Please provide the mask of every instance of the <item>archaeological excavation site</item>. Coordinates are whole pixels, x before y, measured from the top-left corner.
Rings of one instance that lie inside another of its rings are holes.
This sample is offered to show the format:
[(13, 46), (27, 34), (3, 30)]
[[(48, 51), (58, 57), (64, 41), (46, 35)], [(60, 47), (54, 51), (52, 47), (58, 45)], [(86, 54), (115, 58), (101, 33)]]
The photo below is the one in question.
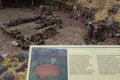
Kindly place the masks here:
[(29, 51), (30, 45), (120, 45), (120, 0), (0, 0), (0, 80), (26, 80), (27, 66)]

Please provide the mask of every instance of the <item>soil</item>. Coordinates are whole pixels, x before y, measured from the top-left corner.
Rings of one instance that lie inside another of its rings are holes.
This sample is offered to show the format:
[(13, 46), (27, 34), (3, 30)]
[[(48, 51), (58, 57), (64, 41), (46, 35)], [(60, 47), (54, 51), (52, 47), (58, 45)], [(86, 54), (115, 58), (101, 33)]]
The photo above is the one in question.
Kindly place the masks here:
[[(63, 12), (53, 12), (56, 14), (63, 20), (63, 27), (65, 28), (58, 30), (58, 33), (54, 36), (46, 40), (46, 45), (79, 45), (84, 44), (84, 40), (83, 36), (85, 33), (86, 29), (84, 25), (79, 21), (78, 20), (70, 19), (68, 18), (68, 14), (67, 14)], [(8, 21), (9, 19), (19, 17), (28, 17), (33, 15), (39, 12), (39, 10), (40, 9), (36, 8), (34, 10), (26, 8), (6, 8), (1, 10), (0, 11), (0, 24), (1, 24)], [(5, 34), (0, 30), (0, 54), (6, 53), (7, 54), (14, 53), (22, 49), (19, 49), (21, 48), (11, 46), (11, 42), (15, 39), (13, 39)], [(29, 36), (35, 32), (36, 32), (33, 28), (34, 24), (33, 22), (31, 23), (24, 24), (14, 27), (20, 29), (21, 31), (22, 29), (22, 31), (25, 36)]]

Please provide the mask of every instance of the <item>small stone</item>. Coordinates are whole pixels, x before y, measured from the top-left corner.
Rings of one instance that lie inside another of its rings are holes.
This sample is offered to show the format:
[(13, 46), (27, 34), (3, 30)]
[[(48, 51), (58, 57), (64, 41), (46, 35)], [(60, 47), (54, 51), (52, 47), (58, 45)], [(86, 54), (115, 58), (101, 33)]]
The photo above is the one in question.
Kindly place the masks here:
[(21, 63), (22, 62), (25, 61), (28, 56), (28, 51), (21, 51), (17, 53), (17, 57)]
[(103, 45), (103, 42), (98, 42), (97, 45)]
[(0, 79), (1, 80), (14, 80), (14, 79), (11, 73), (9, 72), (8, 72), (4, 74)]
[(12, 59), (16, 58), (16, 53), (11, 53), (13, 54), (9, 54), (8, 57), (8, 58)]
[(20, 44), (18, 42), (14, 41), (13, 40), (11, 44), (13, 44), (11, 45), (16, 47)]
[(4, 59), (0, 54), (0, 64), (3, 60), (4, 62)]
[(115, 34), (115, 36), (120, 37), (120, 34)]
[(4, 58), (8, 57), (8, 54), (2, 54), (3, 59)]
[(28, 64), (28, 62), (24, 62), (22, 65), (15, 69), (16, 72), (19, 73), (17, 72), (22, 72), (27, 68)]
[(118, 4), (114, 4), (110, 7), (109, 12), (115, 12), (119, 9), (119, 5)]
[(3, 66), (0, 66), (0, 74), (5, 73), (3, 72), (7, 71), (7, 67)]
[(9, 62), (13, 62), (17, 61), (13, 58), (14, 59), (10, 59)]

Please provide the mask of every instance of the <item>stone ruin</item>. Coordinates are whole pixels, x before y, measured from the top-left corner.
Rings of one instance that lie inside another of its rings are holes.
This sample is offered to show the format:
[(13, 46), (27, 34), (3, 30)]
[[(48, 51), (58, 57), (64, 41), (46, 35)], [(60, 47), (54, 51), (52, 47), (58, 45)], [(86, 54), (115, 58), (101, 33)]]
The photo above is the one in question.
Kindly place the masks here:
[[(120, 21), (118, 20), (114, 20), (113, 16), (117, 14), (119, 17), (118, 13), (119, 15), (120, 8), (120, 4), (118, 3), (114, 3), (110, 5), (109, 6), (106, 10), (106, 13), (108, 13), (103, 15), (107, 16), (105, 15), (109, 15), (105, 18), (107, 19), (102, 19), (99, 17), (100, 19), (98, 20), (97, 21), (97, 17), (96, 15), (99, 10), (103, 8), (103, 6), (99, 7), (99, 8), (94, 5), (94, 1), (97, 4), (97, 1), (95, 1), (88, 0), (88, 3), (84, 3), (84, 1), (83, 2), (84, 4), (83, 5), (81, 0), (80, 0), (81, 2), (80, 4), (79, 1), (75, 3), (68, 4), (60, 2), (54, 2), (54, 5), (49, 5), (53, 7), (54, 7), (54, 9), (58, 11), (62, 11), (68, 14), (68, 18), (77, 20), (81, 22), (85, 25), (87, 30), (83, 37), (84, 37), (85, 43), (85, 44), (89, 45), (90, 44), (96, 44), (100, 45), (104, 44), (108, 44), (110, 43), (106, 41), (113, 38), (115, 40), (115, 44), (114, 42), (110, 40), (111, 42), (111, 44), (119, 45), (120, 43)], [(93, 27), (93, 29), (89, 26), (92, 25)], [(103, 4), (103, 2), (101, 1), (99, 2)], [(99, 16), (101, 15), (99, 13), (98, 17)], [(103, 16), (101, 16), (101, 17), (105, 17)], [(95, 7), (90, 7), (93, 6)], [(89, 7), (88, 5), (89, 3)]]
[[(109, 43), (105, 41), (109, 39), (114, 39), (115, 41), (115, 43), (110, 42), (112, 43), (111, 44), (119, 45), (120, 43), (120, 22), (118, 19), (116, 22), (116, 19), (115, 21), (113, 17), (114, 15), (119, 13), (118, 10), (120, 9), (120, 5), (118, 4), (114, 4), (109, 7), (108, 6), (108, 10), (106, 10), (108, 17), (107, 15), (106, 19), (96, 20), (96, 14), (99, 10), (99, 8), (95, 8), (87, 7), (87, 3), (86, 6), (81, 5), (83, 4), (75, 3), (73, 6), (73, 8), (71, 12), (69, 14), (70, 17), (68, 18), (74, 18), (72, 19), (78, 20), (83, 23), (86, 27), (87, 30), (85, 35), (83, 36), (85, 41), (85, 44), (99, 44), (97, 45), (109, 44)], [(88, 3), (91, 4), (93, 3)], [(98, 16), (100, 16), (99, 14)]]
[[(57, 35), (57, 30), (63, 28), (62, 25), (62, 21), (59, 17), (59, 16), (53, 14), (52, 11), (45, 6), (43, 5), (41, 5), (40, 8), (41, 11), (40, 14), (35, 15), (31, 17), (25, 18), (15, 18), (10, 20), (6, 23), (3, 23), (1, 26), (1, 28), (3, 31), (5, 33), (16, 40), (12, 42), (12, 46), (13, 45), (17, 47), (21, 47), (24, 50), (28, 50), (30, 45), (31, 45), (32, 41), (33, 42), (37, 45), (44, 45), (45, 43), (45, 39), (47, 39), (55, 35), (56, 33)], [(21, 24), (27, 23), (31, 23), (29, 22), (34, 22), (35, 24), (35, 26), (33, 26), (37, 33), (31, 35), (31, 37), (26, 37), (22, 34), (20, 30), (16, 29), (12, 30), (10, 30), (11, 28)]]

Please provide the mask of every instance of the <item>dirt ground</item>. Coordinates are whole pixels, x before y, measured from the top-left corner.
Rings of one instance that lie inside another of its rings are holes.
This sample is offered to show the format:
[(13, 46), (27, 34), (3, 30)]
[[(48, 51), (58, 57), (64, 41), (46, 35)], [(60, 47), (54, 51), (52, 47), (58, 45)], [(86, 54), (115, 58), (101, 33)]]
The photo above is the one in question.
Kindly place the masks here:
[[(85, 31), (85, 26), (79, 21), (73, 19), (69, 19), (67, 14), (63, 12), (53, 12), (56, 14), (63, 20), (63, 27), (65, 28), (58, 30), (58, 34), (57, 34), (54, 36), (46, 40), (46, 45), (80, 45), (84, 44), (84, 40), (83, 35), (84, 35), (86, 30)], [(19, 8), (6, 8), (2, 10), (0, 10), (0, 24), (1, 24), (8, 21), (9, 19), (19, 17), (28, 17), (33, 15), (39, 12), (39, 10), (38, 9), (32, 10), (33, 9)], [(13, 39), (5, 34), (0, 30), (0, 54), (3, 53), (9, 54), (10, 53), (17, 53), (15, 52), (22, 50), (19, 48), (11, 46), (11, 42), (15, 39)], [(31, 23), (23, 24), (15, 27), (18, 28), (21, 30), (22, 30), (23, 34), (26, 34), (24, 35), (28, 36), (35, 32), (34, 28), (33, 30), (34, 23), (33, 22)]]

